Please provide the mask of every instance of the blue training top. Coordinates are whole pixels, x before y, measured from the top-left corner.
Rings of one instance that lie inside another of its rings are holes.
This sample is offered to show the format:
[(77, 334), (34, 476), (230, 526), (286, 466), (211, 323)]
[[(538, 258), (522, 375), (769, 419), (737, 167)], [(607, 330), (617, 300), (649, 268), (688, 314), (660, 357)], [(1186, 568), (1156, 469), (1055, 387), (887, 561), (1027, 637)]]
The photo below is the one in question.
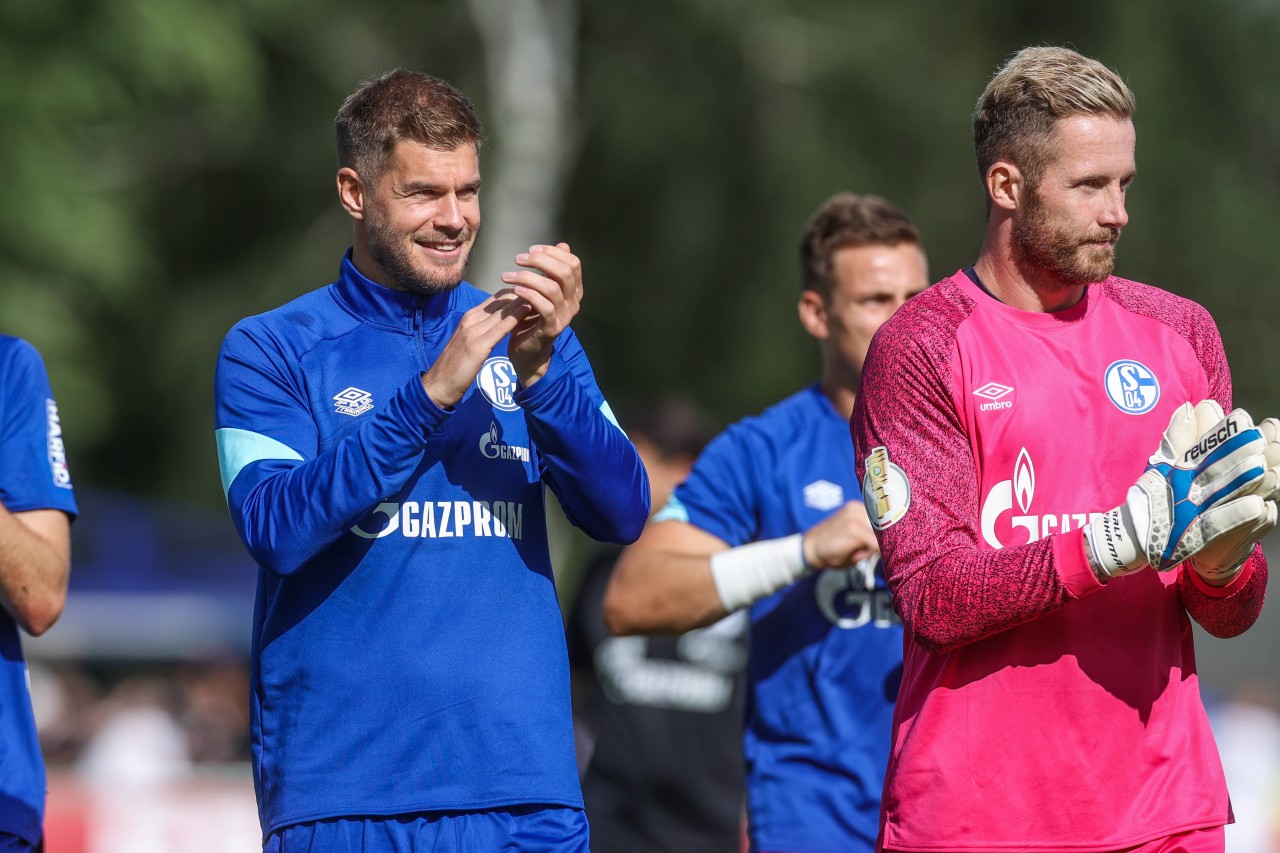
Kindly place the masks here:
[[(744, 750), (747, 763), (748, 808), (753, 849), (831, 853), (873, 849), (878, 829), (879, 801), (889, 751), (892, 711), (901, 677), (903, 632), (877, 561), (866, 561), (852, 570), (817, 572), (752, 605)], [(682, 519), (736, 546), (805, 531), (851, 500), (860, 500), (848, 425), (816, 384), (754, 416), (734, 424), (705, 448), (691, 473), (656, 519)]]
[[(37, 351), (26, 340), (0, 335), (0, 501), (9, 512), (55, 509), (73, 516), (77, 513), (63, 442), (61, 424), (44, 365)], [(0, 832), (19, 836), (34, 846), (42, 836), (46, 778), (33, 717), (26, 668), (17, 625), (7, 611), (0, 608)]]
[(549, 371), (529, 389), (519, 386), (502, 340), (470, 389), (451, 412), (433, 405), (419, 378), (438, 356), (466, 311), (488, 296), (465, 283), (445, 293), (425, 297), (382, 287), (358, 273), (347, 254), (337, 282), (233, 327), (222, 348), (216, 377), (217, 439), (224, 487), (235, 526), (261, 568), (254, 622), (251, 713), (254, 776), (264, 834), (285, 825), (337, 816), (388, 815), (441, 810), (476, 811), (533, 802), (582, 807), (573, 744), (567, 654), (547, 547), (543, 484), (550, 485), (571, 521), (596, 539), (624, 543), (638, 536), (648, 513), (648, 482), (637, 453), (613, 419), (572, 330), (560, 334)]

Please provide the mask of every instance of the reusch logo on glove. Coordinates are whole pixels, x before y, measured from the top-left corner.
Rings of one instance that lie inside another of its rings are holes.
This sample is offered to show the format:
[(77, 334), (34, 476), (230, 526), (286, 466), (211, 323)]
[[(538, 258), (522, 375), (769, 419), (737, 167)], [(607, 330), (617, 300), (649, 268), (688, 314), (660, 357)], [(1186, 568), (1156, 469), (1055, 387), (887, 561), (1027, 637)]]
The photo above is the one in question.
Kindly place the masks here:
[(1184, 462), (1193, 463), (1202, 456), (1208, 453), (1235, 435), (1239, 433), (1239, 424), (1232, 418), (1225, 421), (1217, 431), (1204, 437), (1184, 455)]

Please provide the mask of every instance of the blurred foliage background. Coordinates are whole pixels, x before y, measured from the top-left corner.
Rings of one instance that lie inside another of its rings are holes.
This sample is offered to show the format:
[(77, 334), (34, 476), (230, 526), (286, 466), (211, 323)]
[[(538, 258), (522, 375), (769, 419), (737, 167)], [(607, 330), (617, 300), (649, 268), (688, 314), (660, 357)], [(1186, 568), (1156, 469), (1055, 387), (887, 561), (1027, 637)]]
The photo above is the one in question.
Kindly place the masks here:
[(1280, 265), (1280, 3), (1270, 0), (1040, 3), (811, 0), (654, 0), (641, 4), (586, 0), (364, 0), (0, 0), (0, 164), (8, 199), (0, 209), (0, 331), (29, 338), (45, 356), (60, 404), (76, 482), (214, 510), (222, 505), (212, 437), (212, 375), (220, 340), (234, 322), (331, 281), (351, 231), (335, 200), (332, 116), (358, 82), (397, 65), (444, 75), (473, 96), (491, 134), (483, 156), (485, 226), (472, 281), (491, 288), (510, 257), (534, 241), (567, 240), (584, 259), (588, 299), (576, 325), (608, 396), (622, 406), (674, 391), (701, 401), (720, 424), (759, 409), (810, 381), (819, 368), (817, 349), (795, 322), (798, 235), (810, 211), (829, 194), (844, 189), (884, 195), (910, 210), (923, 228), (935, 278), (971, 263), (981, 241), (984, 211), (972, 157), (969, 112), (990, 74), (1012, 51), (1031, 43), (1068, 44), (1119, 69), (1137, 93), (1139, 179), (1130, 194), (1131, 222), (1120, 245), (1118, 272), (1202, 301), (1217, 318), (1236, 377), (1236, 402), (1260, 413), (1280, 413), (1277, 269)]
[[(350, 235), (333, 190), (332, 115), (357, 82), (398, 64), (445, 75), (474, 97), (491, 134), (482, 162), (488, 176), (519, 150), (521, 122), (495, 123), (497, 59), (512, 52), (483, 16), (513, 23), (506, 38), (528, 44), (527, 14), (556, 28), (557, 72), (566, 83), (557, 138), (564, 178), (541, 206), (551, 224), (504, 245), (481, 244), (491, 257), (508, 258), (530, 241), (568, 240), (584, 258), (589, 298), (577, 325), (609, 396), (621, 402), (679, 390), (704, 402), (721, 422), (759, 408), (807, 382), (818, 368), (817, 353), (795, 322), (796, 238), (807, 215), (824, 197), (842, 188), (885, 195), (912, 211), (925, 233), (935, 278), (971, 262), (980, 242), (984, 212), (972, 161), (968, 114), (986, 80), (1005, 55), (1029, 43), (1067, 43), (1118, 68), (1137, 92), (1140, 177), (1130, 197), (1132, 221), (1120, 246), (1118, 272), (1196, 298), (1217, 317), (1235, 371), (1237, 402), (1259, 411), (1280, 411), (1279, 342), (1271, 331), (1280, 303), (1271, 279), (1280, 265), (1280, 5), (1273, 0), (1036, 3), (809, 0), (656, 0), (643, 4), (561, 0), (434, 2), (302, 0), (3, 0), (0, 4), (0, 163), (9, 201), (0, 208), (0, 329), (30, 338), (46, 355), (79, 480), (212, 507), (221, 503), (211, 434), (212, 369), (221, 338), (234, 322), (331, 280)], [(487, 221), (508, 203), (491, 181), (484, 198)]]

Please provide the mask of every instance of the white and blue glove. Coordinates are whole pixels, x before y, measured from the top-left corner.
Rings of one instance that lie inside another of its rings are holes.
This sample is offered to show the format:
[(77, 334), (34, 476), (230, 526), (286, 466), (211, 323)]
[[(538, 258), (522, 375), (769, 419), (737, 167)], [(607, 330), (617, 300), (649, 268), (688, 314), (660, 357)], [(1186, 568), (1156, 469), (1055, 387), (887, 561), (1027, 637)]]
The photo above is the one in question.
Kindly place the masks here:
[(1267, 440), (1246, 411), (1238, 408), (1226, 417), (1217, 402), (1206, 399), (1194, 407), (1186, 403), (1174, 413), (1156, 452), (1136, 484), (1129, 489), (1124, 503), (1094, 519), (1085, 529), (1086, 551), (1091, 566), (1101, 579), (1125, 575), (1150, 566), (1164, 572), (1212, 545), (1213, 560), (1234, 560), (1245, 546), (1241, 541), (1268, 523), (1275, 525), (1275, 500), (1255, 493), (1280, 477), (1280, 470), (1268, 477)]
[(1225, 533), (1210, 541), (1189, 559), (1193, 569), (1210, 584), (1223, 585), (1238, 573), (1254, 547), (1262, 537), (1276, 527), (1278, 518), (1276, 501), (1280, 494), (1280, 420), (1268, 417), (1257, 425), (1266, 443), (1264, 455), (1267, 472), (1250, 497), (1255, 499), (1242, 504), (1241, 511), (1249, 514), (1249, 520), (1233, 532)]

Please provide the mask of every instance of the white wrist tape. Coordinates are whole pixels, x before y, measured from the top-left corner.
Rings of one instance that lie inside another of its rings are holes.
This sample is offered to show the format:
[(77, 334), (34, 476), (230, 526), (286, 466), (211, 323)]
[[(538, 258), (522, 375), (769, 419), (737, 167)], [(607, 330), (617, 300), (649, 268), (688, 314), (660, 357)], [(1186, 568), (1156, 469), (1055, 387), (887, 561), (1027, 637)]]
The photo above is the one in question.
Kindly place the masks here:
[(804, 561), (803, 546), (803, 534), (798, 533), (786, 537), (747, 544), (713, 554), (710, 558), (713, 580), (720, 600), (726, 611), (731, 613), (760, 599), (792, 583), (811, 571)]

